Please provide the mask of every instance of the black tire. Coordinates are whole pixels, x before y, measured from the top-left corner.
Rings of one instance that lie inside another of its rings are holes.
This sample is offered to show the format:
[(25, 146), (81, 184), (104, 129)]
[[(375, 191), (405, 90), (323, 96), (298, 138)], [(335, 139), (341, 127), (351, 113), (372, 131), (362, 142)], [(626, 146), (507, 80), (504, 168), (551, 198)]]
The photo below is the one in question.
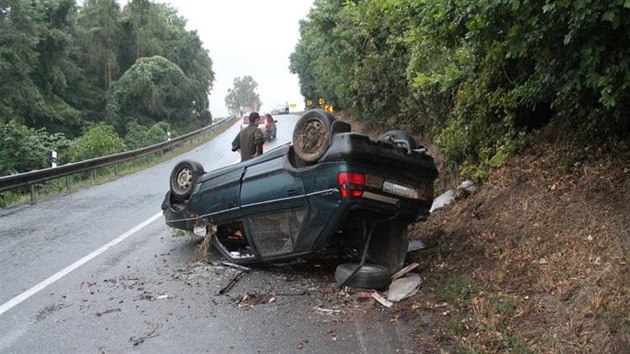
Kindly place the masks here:
[(413, 137), (409, 134), (401, 130), (390, 130), (381, 136), (378, 140), (389, 143), (406, 148), (410, 151), (416, 149), (418, 145)]
[(308, 162), (316, 161), (324, 155), (330, 144), (331, 128), (335, 118), (323, 110), (319, 109), (314, 109), (305, 113), (297, 122), (293, 132), (292, 140), (294, 149), (297, 156), (302, 160)]
[(348, 279), (360, 265), (359, 263), (344, 263), (337, 266), (335, 273), (335, 280), (340, 284), (344, 284), (351, 287), (369, 289), (382, 289), (388, 286), (391, 281), (391, 275), (386, 267), (375, 264), (364, 264), (348, 282)]
[(170, 178), (170, 183), (171, 199), (175, 202), (180, 202), (188, 199), (192, 192), (192, 189), (198, 178), (204, 173), (203, 166), (195, 161), (185, 160), (178, 163), (173, 169)]

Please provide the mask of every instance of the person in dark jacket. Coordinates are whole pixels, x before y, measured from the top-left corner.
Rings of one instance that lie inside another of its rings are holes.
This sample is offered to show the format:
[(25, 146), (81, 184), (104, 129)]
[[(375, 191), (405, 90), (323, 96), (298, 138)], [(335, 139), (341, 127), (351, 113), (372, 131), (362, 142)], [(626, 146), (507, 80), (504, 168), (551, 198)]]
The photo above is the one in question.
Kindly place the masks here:
[(246, 161), (261, 154), (262, 154), (262, 147), (265, 140), (262, 131), (258, 126), (260, 122), (260, 115), (256, 111), (249, 114), (249, 125), (241, 130), (234, 139), (232, 143), (232, 151), (240, 150), (241, 158), (241, 162)]

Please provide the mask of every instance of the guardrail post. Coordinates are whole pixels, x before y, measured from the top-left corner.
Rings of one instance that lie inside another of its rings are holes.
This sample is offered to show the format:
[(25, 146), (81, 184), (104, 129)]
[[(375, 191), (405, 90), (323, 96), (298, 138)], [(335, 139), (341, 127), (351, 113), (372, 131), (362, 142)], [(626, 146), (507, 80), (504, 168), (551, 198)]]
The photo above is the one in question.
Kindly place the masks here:
[(32, 205), (36, 204), (35, 195), (35, 185), (33, 184), (29, 184), (28, 186), (29, 188), (31, 200), (30, 204)]
[(114, 164), (115, 175), (117, 176), (118, 174), (118, 164)]
[(96, 168), (95, 168), (93, 169), (92, 170), (92, 177), (94, 183), (96, 179)]
[(70, 178), (67, 174), (65, 177), (67, 191), (70, 191)]

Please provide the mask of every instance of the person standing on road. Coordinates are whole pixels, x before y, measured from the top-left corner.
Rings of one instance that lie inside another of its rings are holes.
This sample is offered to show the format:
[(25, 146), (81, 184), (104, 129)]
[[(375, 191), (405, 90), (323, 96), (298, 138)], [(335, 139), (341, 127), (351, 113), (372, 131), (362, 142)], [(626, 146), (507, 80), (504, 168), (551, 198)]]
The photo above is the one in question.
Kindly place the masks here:
[(246, 161), (262, 154), (262, 147), (265, 140), (262, 131), (258, 126), (260, 123), (260, 115), (256, 111), (249, 114), (249, 125), (241, 130), (234, 139), (232, 143), (232, 151), (240, 150), (241, 158), (241, 162)]

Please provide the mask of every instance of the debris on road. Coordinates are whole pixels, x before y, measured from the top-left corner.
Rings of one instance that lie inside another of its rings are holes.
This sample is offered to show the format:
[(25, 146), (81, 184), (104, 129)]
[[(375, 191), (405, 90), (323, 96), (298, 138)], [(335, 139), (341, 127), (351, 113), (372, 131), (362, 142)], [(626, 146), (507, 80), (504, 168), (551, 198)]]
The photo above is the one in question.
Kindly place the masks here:
[(448, 190), (433, 200), (433, 203), (430, 210), (430, 213), (433, 213), (434, 211), (444, 207), (452, 203), (455, 199), (455, 191), (453, 190)]
[(222, 265), (230, 267), (244, 271), (250, 271), (251, 269), (251, 268), (244, 266), (236, 264), (229, 262), (223, 261), (219, 263), (223, 264)]
[(114, 309), (109, 309), (101, 312), (97, 312), (95, 315), (98, 317), (100, 317), (106, 314), (107, 314), (115, 312), (119, 312), (123, 311), (119, 308), (112, 308)]
[(235, 284), (246, 272), (247, 271), (240, 271), (236, 276), (232, 278), (228, 284), (220, 290), (219, 289), (219, 294), (224, 294), (232, 288)]
[(272, 303), (276, 301), (276, 297), (272, 294), (251, 293), (247, 293), (239, 300), (238, 305), (240, 307), (248, 305), (252, 307), (256, 305), (263, 304)]
[(227, 292), (243, 275), (251, 270), (251, 268), (236, 264), (229, 262), (222, 261), (221, 263), (222, 265), (230, 267), (241, 270), (235, 277), (231, 279), (229, 283), (223, 288), (219, 291), (219, 294), (223, 294)]
[(159, 324), (158, 324), (154, 326), (154, 328), (145, 335), (137, 338), (135, 337), (130, 337), (130, 340), (133, 344), (133, 346), (137, 346), (143, 343), (147, 340), (147, 339), (158, 336), (155, 333), (160, 326)]
[(456, 190), (449, 190), (444, 193), (436, 198), (434, 200), (430, 210), (431, 213), (438, 209), (442, 208), (452, 203), (453, 201), (463, 199), (476, 192), (477, 186), (471, 180), (467, 180), (458, 186)]
[(393, 303), (389, 301), (376, 291), (375, 291), (371, 294), (372, 298), (373, 298), (382, 305), (389, 308), (389, 307), (393, 306)]
[(36, 318), (39, 321), (45, 319), (48, 315), (52, 313), (60, 310), (67, 307), (72, 306), (70, 305), (65, 305), (61, 300), (60, 302), (46, 306), (43, 310), (39, 312)]
[(414, 295), (418, 293), (421, 285), (421, 280), (419, 275), (415, 274), (407, 274), (406, 276), (392, 281), (386, 294), (388, 300), (392, 302), (397, 302)]
[(198, 259), (197, 257), (198, 262), (208, 263), (208, 257), (213, 237), (215, 236), (217, 229), (216, 225), (209, 224), (211, 225), (206, 225), (206, 234), (204, 238), (201, 243), (197, 246), (196, 253), (197, 251)]
[(314, 307), (313, 309), (322, 314), (329, 315), (331, 315), (341, 313), (341, 310), (332, 309), (328, 309), (319, 307)]
[(423, 241), (421, 240), (410, 240), (408, 246), (407, 252), (411, 252), (419, 250), (426, 248), (426, 247)]
[(391, 278), (392, 280), (393, 281), (403, 276), (413, 270), (419, 266), (419, 264), (415, 262), (414, 262), (403, 268), (394, 274), (393, 274)]

